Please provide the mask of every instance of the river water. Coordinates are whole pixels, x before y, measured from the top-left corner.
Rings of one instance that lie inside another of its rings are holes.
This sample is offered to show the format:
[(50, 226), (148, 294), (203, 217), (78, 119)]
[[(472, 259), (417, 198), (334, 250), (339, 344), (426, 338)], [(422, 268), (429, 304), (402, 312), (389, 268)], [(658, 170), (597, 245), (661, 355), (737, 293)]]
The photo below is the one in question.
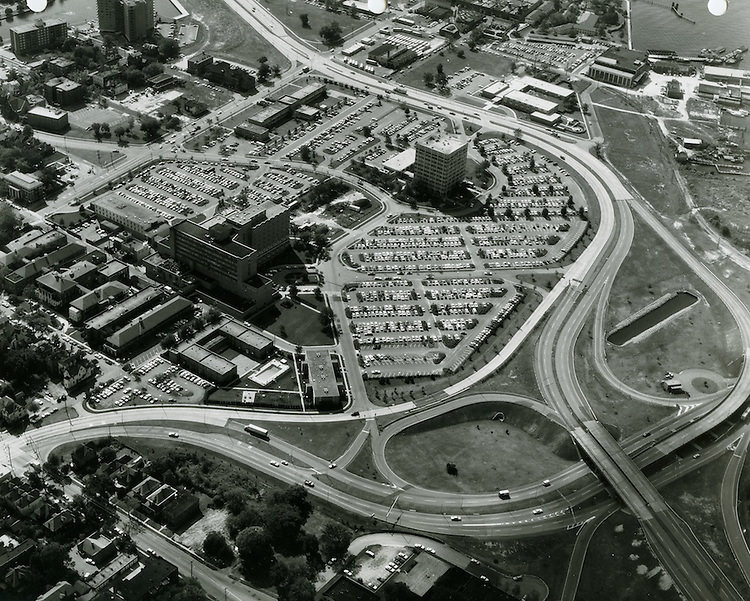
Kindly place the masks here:
[[(632, 0), (631, 8), (633, 47), (640, 50), (655, 49), (673, 50), (679, 53), (696, 53), (705, 48), (726, 47), (728, 51), (741, 46), (750, 46), (750, 0), (731, 0), (726, 14), (721, 17), (712, 16), (706, 9), (707, 0), (678, 0), (680, 12), (697, 23), (695, 24), (680, 18), (670, 10), (671, 0), (653, 0), (656, 4), (643, 0)], [(745, 53), (744, 64), (750, 63)]]

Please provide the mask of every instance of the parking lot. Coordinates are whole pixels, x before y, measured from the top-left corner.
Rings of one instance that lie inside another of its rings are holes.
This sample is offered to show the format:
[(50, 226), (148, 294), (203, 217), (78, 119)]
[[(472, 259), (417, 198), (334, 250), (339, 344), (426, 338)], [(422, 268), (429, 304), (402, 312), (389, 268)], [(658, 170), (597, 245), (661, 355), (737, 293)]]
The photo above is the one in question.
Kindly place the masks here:
[(505, 41), (495, 41), (483, 47), (484, 51), (511, 57), (538, 66), (549, 67), (570, 72), (580, 67), (601, 54), (604, 50), (605, 46), (579, 44), (574, 46), (559, 44), (526, 41), (517, 39), (510, 39)]
[(158, 356), (136, 367), (131, 374), (116, 379), (108, 384), (98, 384), (92, 392), (91, 404), (99, 409), (170, 402), (199, 403), (205, 398), (206, 392), (213, 387), (211, 383)]

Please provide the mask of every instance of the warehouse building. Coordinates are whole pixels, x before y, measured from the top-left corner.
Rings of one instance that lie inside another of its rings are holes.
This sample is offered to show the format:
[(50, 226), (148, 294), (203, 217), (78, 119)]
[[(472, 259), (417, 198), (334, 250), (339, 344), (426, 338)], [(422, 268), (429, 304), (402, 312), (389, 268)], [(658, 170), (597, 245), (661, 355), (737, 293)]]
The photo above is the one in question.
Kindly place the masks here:
[(637, 87), (647, 76), (650, 67), (646, 53), (617, 47), (613, 47), (597, 58), (589, 68), (588, 74), (592, 79), (622, 87), (631, 88)]

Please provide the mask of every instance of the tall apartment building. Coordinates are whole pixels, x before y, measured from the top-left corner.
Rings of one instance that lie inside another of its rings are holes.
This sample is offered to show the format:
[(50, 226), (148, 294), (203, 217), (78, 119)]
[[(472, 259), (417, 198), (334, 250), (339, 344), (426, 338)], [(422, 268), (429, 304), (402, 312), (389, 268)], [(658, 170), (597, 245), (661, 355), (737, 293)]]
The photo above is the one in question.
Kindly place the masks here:
[(10, 29), (11, 42), (11, 49), (14, 54), (19, 55), (30, 54), (51, 46), (64, 40), (67, 36), (67, 22), (57, 19), (39, 19), (34, 22), (17, 26)]
[(154, 11), (153, 0), (97, 0), (97, 10), (100, 32), (121, 34), (131, 41), (142, 39), (150, 35), (154, 28)]
[(442, 197), (446, 196), (455, 185), (463, 181), (466, 169), (468, 144), (455, 137), (445, 136), (438, 138), (431, 138), (423, 142), (416, 142), (415, 147), (416, 151), (414, 168), (415, 180), (425, 183), (432, 192)]

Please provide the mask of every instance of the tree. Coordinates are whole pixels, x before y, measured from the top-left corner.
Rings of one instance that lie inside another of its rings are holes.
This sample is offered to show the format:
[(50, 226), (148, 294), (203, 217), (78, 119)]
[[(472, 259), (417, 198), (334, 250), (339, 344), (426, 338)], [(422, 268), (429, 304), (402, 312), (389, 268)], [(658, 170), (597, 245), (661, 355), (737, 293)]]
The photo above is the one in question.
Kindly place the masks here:
[(312, 152), (309, 146), (310, 145), (304, 145), (300, 147), (300, 157), (303, 161), (308, 162), (310, 161), (312, 156)]
[(382, 588), (384, 601), (414, 601), (415, 596), (404, 582), (399, 582), (389, 581)]
[(514, 131), (514, 139), (519, 142), (522, 141), (523, 137), (523, 133), (521, 129), (517, 127)]
[(309, 18), (308, 14), (304, 13), (303, 12), (300, 16), (301, 23), (303, 28), (308, 29), (310, 28), (309, 22)]
[(236, 543), (238, 556), (241, 562), (243, 574), (248, 577), (259, 576), (267, 574), (274, 561), (274, 556), (269, 535), (260, 528), (254, 527), (243, 529), (237, 536)]
[(297, 542), (302, 528), (306, 520), (300, 510), (285, 503), (270, 504), (264, 509), (265, 529), (274, 548), (279, 552), (286, 555), (297, 553)]
[(332, 47), (338, 46), (343, 42), (342, 31), (339, 25), (335, 20), (329, 24), (322, 27), (319, 33), (321, 38), (325, 45)]
[(198, 580), (194, 579), (186, 579), (180, 590), (174, 595), (170, 597), (171, 601), (209, 601), (209, 598), (201, 586)]
[(219, 311), (216, 307), (210, 306), (205, 315), (206, 323), (211, 324), (216, 324), (221, 319), (222, 315), (221, 311)]
[(457, 467), (455, 463), (450, 463), (450, 462), (446, 464), (446, 470), (449, 475), (456, 476), (458, 475), (458, 472)]
[(173, 333), (169, 333), (162, 339), (161, 343), (161, 347), (166, 350), (174, 348), (177, 344), (176, 338)]
[(270, 66), (265, 62), (261, 62), (258, 69), (257, 74), (257, 79), (259, 83), (265, 83), (269, 78), (272, 72)]
[(223, 566), (229, 565), (232, 561), (234, 557), (232, 550), (223, 534), (217, 531), (213, 531), (208, 533), (203, 543), (203, 551), (207, 556)]
[(435, 77), (431, 72), (425, 72), (423, 76), (423, 79), (426, 86), (430, 88), (433, 87), (434, 83)]
[(297, 284), (291, 284), (289, 287), (289, 295), (292, 299), (296, 299), (298, 296), (299, 291), (297, 286), (295, 285)]
[(152, 117), (148, 116), (141, 116), (141, 129), (144, 134), (144, 137), (148, 140), (152, 140), (157, 138), (159, 134), (160, 130), (160, 122), (156, 119)]
[(320, 538), (321, 549), (325, 557), (329, 559), (334, 558), (342, 558), (347, 552), (353, 535), (351, 530), (340, 522), (329, 522), (324, 527), (321, 533)]
[(257, 503), (248, 503), (244, 509), (238, 514), (229, 516), (226, 523), (230, 536), (236, 538), (240, 532), (248, 528), (259, 526), (264, 523), (264, 519), (261, 508)]
[(549, 211), (547, 207), (544, 207), (541, 212), (541, 216), (545, 219), (548, 219), (549, 217)]
[(125, 135), (126, 131), (125, 127), (121, 126), (123, 125), (119, 125), (114, 128), (114, 132), (115, 136), (119, 139), (123, 136)]
[(179, 43), (172, 38), (162, 38), (159, 44), (159, 52), (161, 56), (168, 60), (177, 58), (180, 54), (180, 50)]
[(3, 246), (18, 236), (18, 230), (22, 222), (18, 214), (11, 205), (4, 203), (0, 205), (0, 246)]
[(147, 65), (143, 68), (143, 74), (147, 79), (163, 73), (164, 69), (164, 65), (160, 63), (156, 62), (152, 62)]

